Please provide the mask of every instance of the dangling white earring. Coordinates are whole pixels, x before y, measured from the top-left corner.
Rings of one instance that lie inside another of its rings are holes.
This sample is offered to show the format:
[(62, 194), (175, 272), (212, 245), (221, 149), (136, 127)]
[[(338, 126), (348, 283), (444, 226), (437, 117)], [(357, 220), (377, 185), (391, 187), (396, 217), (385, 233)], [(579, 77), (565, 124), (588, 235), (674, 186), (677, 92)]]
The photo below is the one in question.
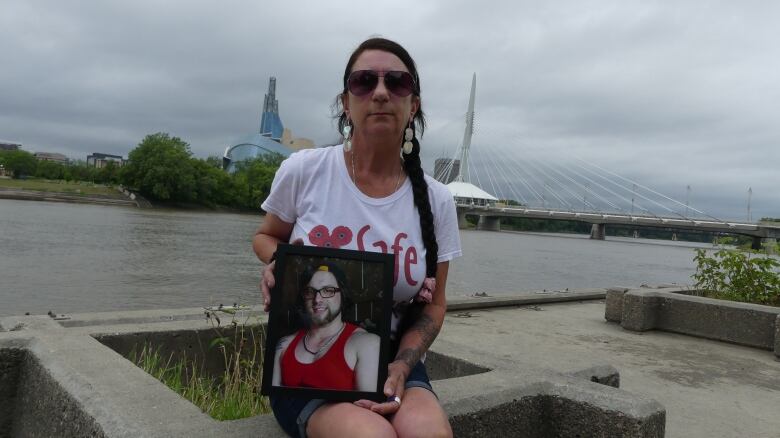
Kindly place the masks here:
[(351, 151), (352, 147), (351, 134), (351, 125), (347, 124), (345, 124), (342, 129), (342, 133), (344, 138), (344, 146), (343, 148), (345, 152), (347, 152)]
[(414, 137), (414, 133), (412, 128), (411, 127), (407, 127), (405, 131), (405, 141), (402, 148), (403, 152), (403, 153), (407, 155), (412, 153), (413, 149), (413, 144), (411, 141)]

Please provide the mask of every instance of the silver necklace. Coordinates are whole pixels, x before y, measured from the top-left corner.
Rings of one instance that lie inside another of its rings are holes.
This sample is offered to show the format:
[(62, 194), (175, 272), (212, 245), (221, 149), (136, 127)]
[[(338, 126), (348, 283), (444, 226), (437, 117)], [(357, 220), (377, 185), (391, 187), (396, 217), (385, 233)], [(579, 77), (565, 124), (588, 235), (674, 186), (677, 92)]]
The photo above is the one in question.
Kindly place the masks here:
[(303, 342), (303, 346), (306, 351), (311, 354), (315, 356), (319, 354), (322, 350), (329, 346), (332, 341), (344, 330), (345, 325), (343, 322), (341, 328), (334, 334), (329, 337), (320, 347), (316, 352), (309, 349), (306, 343), (307, 338), (310, 336), (308, 332), (304, 337)]
[[(353, 181), (354, 185), (359, 189), (355, 167), (355, 162), (354, 158), (355, 156), (355, 152), (356, 151), (352, 150), (351, 155), (351, 165)], [(403, 165), (399, 169), (397, 181), (394, 189), (392, 193), (393, 193), (399, 189), (402, 178), (403, 170)]]

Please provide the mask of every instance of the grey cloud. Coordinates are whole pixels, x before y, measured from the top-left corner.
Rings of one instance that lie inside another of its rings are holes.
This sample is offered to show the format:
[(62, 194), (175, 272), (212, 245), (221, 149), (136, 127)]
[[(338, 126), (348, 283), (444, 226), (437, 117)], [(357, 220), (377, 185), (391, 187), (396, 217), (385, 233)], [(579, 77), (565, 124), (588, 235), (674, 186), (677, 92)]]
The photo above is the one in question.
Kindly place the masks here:
[(687, 183), (694, 187), (695, 200), (704, 209), (725, 216), (742, 214), (747, 187), (754, 188), (754, 206), (763, 215), (780, 217), (780, 197), (777, 193), (780, 133), (775, 120), (780, 108), (780, 89), (774, 84), (780, 61), (776, 20), (780, 6), (770, 2), (673, 2), (615, 1), (555, 2), (498, 1), (486, 5), (467, 1), (381, 4), (361, 9), (345, 3), (192, 2), (15, 1), (5, 2), (0, 19), (0, 59), (9, 60), (0, 71), (0, 138), (22, 141), (27, 149), (65, 153), (79, 159), (94, 151), (126, 155), (145, 135), (162, 129), (187, 140), (197, 156), (217, 155), (233, 140), (258, 129), (260, 107), (269, 76), (277, 76), (281, 118), (294, 133), (324, 145), (337, 139), (329, 108), (340, 87), (344, 64), (355, 44), (376, 33), (398, 40), (415, 56), (422, 76), (424, 107), (431, 123), (423, 143), (426, 168), (439, 156), (452, 155), (461, 138), (472, 71), (477, 73), (477, 128), (473, 143), (475, 155), (493, 149), (496, 156), (536, 154), (558, 163), (575, 154), (671, 195), (684, 196)]

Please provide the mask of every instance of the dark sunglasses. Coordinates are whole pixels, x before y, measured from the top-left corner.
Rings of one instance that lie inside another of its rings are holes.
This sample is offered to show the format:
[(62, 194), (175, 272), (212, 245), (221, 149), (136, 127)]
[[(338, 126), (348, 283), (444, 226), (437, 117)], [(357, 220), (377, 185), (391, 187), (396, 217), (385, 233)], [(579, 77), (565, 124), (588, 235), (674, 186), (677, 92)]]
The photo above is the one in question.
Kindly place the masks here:
[(353, 72), (349, 75), (347, 83), (348, 89), (354, 96), (364, 96), (372, 92), (378, 84), (379, 78), (383, 76), (385, 88), (391, 93), (399, 97), (405, 97), (411, 94), (414, 90), (415, 81), (410, 73), (402, 71), (393, 71), (379, 72), (371, 70), (358, 70)]

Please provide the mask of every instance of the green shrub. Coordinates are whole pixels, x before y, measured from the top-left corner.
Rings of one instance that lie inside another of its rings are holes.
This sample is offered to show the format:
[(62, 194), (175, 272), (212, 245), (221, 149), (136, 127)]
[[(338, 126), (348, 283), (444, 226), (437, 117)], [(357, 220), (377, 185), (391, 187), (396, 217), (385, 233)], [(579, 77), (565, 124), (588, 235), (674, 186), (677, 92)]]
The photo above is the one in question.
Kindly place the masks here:
[(697, 265), (696, 273), (692, 276), (696, 283), (697, 288), (704, 291), (713, 297), (735, 301), (769, 305), (780, 306), (780, 273), (777, 268), (780, 267), (780, 261), (769, 256), (758, 256), (754, 253), (722, 249), (714, 252), (711, 258), (704, 249), (697, 249), (694, 259)]

